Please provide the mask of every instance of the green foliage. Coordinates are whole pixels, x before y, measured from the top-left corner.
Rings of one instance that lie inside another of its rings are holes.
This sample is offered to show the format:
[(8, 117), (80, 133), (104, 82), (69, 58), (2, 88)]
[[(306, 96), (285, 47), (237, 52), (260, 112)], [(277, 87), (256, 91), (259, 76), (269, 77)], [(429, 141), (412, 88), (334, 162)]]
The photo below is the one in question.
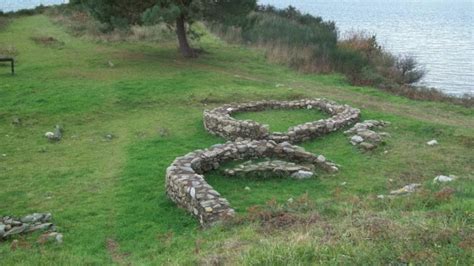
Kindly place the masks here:
[(304, 47), (308, 46), (312, 48), (316, 56), (324, 55), (330, 53), (330, 51), (336, 47), (337, 39), (337, 34), (334, 23), (330, 22), (323, 22), (321, 18), (316, 18), (306, 14), (301, 13), (290, 6), (286, 9), (282, 10), (277, 10), (270, 8), (261, 7), (258, 11), (250, 14), (247, 21), (242, 28), (242, 34), (244, 41), (252, 43), (278, 43), (284, 45), (295, 47)]
[(156, 5), (151, 8), (147, 9), (143, 14), (142, 17), (142, 21), (143, 21), (147, 24), (155, 24), (164, 22), (170, 24), (172, 24), (181, 13), (180, 9), (177, 5), (173, 4), (165, 8), (161, 7), (160, 5)]
[(127, 0), (74, 0), (70, 4), (82, 6), (88, 10), (101, 22), (109, 24), (110, 26), (120, 28), (127, 27), (131, 24), (137, 24), (141, 23), (141, 14), (147, 9), (152, 7), (156, 4), (156, 0), (145, 0), (141, 1)]

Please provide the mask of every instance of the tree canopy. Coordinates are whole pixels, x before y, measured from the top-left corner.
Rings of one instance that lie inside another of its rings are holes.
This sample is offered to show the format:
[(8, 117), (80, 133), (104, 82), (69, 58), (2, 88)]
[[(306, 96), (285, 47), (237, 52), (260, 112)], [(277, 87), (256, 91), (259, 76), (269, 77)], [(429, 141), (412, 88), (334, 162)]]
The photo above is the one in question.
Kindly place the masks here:
[(132, 24), (143, 24), (166, 23), (175, 28), (179, 43), (180, 50), (183, 56), (188, 57), (192, 57), (196, 56), (195, 51), (190, 47), (187, 35), (191, 24), (197, 20), (203, 19), (209, 21), (217, 21), (223, 23), (237, 23), (251, 11), (256, 8), (256, 0), (141, 0), (137, 1), (131, 0), (73, 0), (71, 3), (80, 4), (86, 7), (97, 19), (114, 27), (125, 27)]

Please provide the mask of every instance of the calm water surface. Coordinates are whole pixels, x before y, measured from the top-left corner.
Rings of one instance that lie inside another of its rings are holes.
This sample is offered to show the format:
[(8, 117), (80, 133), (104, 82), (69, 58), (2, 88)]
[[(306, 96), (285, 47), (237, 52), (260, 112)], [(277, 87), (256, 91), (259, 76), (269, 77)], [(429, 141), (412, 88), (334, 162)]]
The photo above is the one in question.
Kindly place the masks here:
[(384, 47), (396, 54), (408, 54), (414, 56), (429, 71), (421, 84), (436, 87), (448, 93), (460, 95), (464, 93), (474, 94), (474, 0), (350, 0), (340, 0), (336, 1), (322, 0), (301, 0), (297, 1), (281, 0), (260, 0), (259, 4), (269, 4), (282, 8), (292, 5), (305, 12), (322, 17), (326, 20), (335, 21), (342, 36), (347, 32), (355, 30), (364, 30), (372, 34), (376, 34), (377, 38)]
[(33, 8), (40, 5), (50, 5), (61, 4), (69, 2), (69, 0), (0, 0), (0, 10), (4, 12), (15, 11), (21, 9), (26, 9)]
[[(259, 0), (259, 4), (271, 4), (278, 7), (283, 8), (291, 4), (299, 9), (314, 15), (321, 16), (325, 19), (335, 21), (342, 35), (346, 32), (356, 30), (363, 30), (376, 35), (380, 43), (387, 49), (396, 54), (408, 54), (416, 57), (428, 72), (421, 85), (432, 86), (453, 94), (474, 93), (474, 0), (333, 0), (301, 0), (297, 1), (283, 0)], [(47, 5), (65, 3), (69, 0), (0, 0), (0, 9), (5, 12), (34, 7), (40, 4)]]

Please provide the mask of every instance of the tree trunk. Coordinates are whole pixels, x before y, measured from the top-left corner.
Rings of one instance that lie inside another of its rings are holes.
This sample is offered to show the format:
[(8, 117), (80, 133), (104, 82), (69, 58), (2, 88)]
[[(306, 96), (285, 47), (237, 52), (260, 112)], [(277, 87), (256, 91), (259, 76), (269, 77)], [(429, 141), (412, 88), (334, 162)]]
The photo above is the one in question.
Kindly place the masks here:
[(183, 56), (188, 58), (196, 56), (194, 51), (190, 46), (188, 42), (185, 25), (185, 19), (183, 15), (180, 15), (176, 20), (176, 31), (179, 43), (179, 47), (180, 51)]

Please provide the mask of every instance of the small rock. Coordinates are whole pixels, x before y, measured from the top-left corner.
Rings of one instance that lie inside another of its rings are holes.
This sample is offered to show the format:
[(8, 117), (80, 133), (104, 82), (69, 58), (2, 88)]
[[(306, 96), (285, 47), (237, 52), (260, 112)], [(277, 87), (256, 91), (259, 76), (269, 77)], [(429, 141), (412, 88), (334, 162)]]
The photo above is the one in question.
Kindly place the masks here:
[(364, 140), (361, 136), (357, 135), (353, 135), (355, 136), (351, 137), (351, 140), (350, 140), (353, 145), (356, 145), (363, 142)]
[(38, 213), (34, 213), (30, 215), (28, 215), (20, 219), (22, 223), (34, 223), (42, 220), (44, 216), (43, 214)]
[(58, 233), (55, 238), (57, 243), (61, 244), (62, 242), (63, 244), (63, 235), (59, 233)]
[(347, 182), (343, 182), (339, 185), (344, 186), (348, 183)]
[(115, 67), (114, 63), (112, 61), (108, 61), (108, 66), (112, 68)]
[(206, 207), (205, 210), (206, 212), (210, 213), (214, 210), (210, 207)]
[(323, 155), (319, 155), (317, 158), (318, 162), (323, 163), (327, 160), (326, 159)]
[(384, 199), (385, 197), (385, 195), (381, 194), (379, 195), (377, 195), (377, 199)]
[(50, 229), (53, 225), (52, 223), (44, 223), (46, 224), (41, 224), (34, 226), (30, 227), (26, 232), (43, 231)]
[(244, 189), (247, 191), (250, 191), (251, 190), (250, 187), (246, 186)]
[(63, 235), (59, 233), (55, 232), (50, 232), (52, 233), (46, 233), (40, 236), (37, 242), (43, 244), (47, 242), (55, 241), (60, 244), (63, 243)]
[(361, 148), (363, 148), (365, 150), (372, 150), (376, 148), (376, 145), (366, 142), (363, 142), (359, 144)]
[(390, 194), (395, 195), (399, 195), (408, 193), (412, 193), (416, 191), (417, 188), (421, 186), (421, 184), (414, 183), (405, 186), (397, 190), (394, 190), (390, 192)]
[(290, 176), (296, 179), (305, 179), (310, 178), (314, 176), (314, 173), (309, 171), (300, 170), (300, 171), (294, 173)]
[(24, 232), (28, 229), (29, 226), (25, 224), (17, 227), (14, 227), (10, 230), (5, 233), (3, 237), (5, 238), (5, 237), (13, 235), (20, 234)]
[(293, 203), (294, 199), (293, 201), (293, 198), (289, 198), (287, 201), (289, 202), (287, 203)]
[(427, 145), (432, 146), (438, 145), (438, 144), (437, 140), (433, 139), (433, 140), (427, 142)]
[(4, 236), (6, 229), (6, 225), (2, 224), (0, 224), (0, 239)]
[(49, 139), (53, 139), (54, 135), (54, 133), (52, 132), (46, 132), (45, 135), (45, 137)]
[(2, 154), (2, 157), (6, 157), (8, 155), (6, 154)]
[(433, 182), (436, 183), (442, 183), (451, 182), (455, 180), (457, 178), (454, 176), (449, 175), (451, 176), (438, 175), (440, 176), (435, 177)]

